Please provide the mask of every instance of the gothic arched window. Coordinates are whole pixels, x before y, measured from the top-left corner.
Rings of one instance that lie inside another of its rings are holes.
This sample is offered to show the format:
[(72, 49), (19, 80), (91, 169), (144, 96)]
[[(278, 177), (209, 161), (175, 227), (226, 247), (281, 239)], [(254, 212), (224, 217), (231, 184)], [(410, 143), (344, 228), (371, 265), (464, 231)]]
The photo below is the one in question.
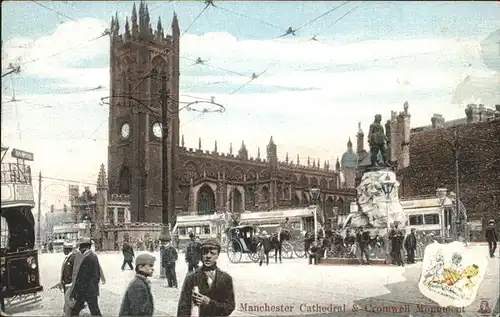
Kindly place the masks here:
[(243, 203), (242, 198), (241, 192), (236, 188), (234, 188), (231, 193), (230, 200), (231, 198), (231, 209), (233, 213), (239, 213), (243, 211), (244, 207)]
[(245, 196), (247, 204), (249, 204), (251, 209), (252, 208), (255, 207), (256, 203), (256, 195), (255, 190), (253, 186), (249, 186), (247, 189), (246, 187)]
[(266, 186), (265, 185), (262, 189), (262, 193), (263, 201), (264, 199), (267, 203), (269, 200), (270, 196), (270, 192), (268, 187)]
[(216, 208), (215, 203), (215, 195), (213, 191), (210, 186), (206, 185), (204, 185), (199, 189), (197, 197), (197, 211), (199, 215), (207, 214), (211, 214), (214, 213)]
[(120, 194), (130, 194), (131, 180), (129, 170), (127, 167), (123, 167), (120, 173), (119, 182), (119, 190)]

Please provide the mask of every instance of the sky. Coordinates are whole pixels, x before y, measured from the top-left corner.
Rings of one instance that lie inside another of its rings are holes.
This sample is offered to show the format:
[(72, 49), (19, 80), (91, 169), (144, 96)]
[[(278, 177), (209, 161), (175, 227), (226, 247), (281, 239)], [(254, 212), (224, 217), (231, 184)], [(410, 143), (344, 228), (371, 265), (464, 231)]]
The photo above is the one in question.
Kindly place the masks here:
[[(391, 111), (402, 111), (404, 102), (408, 100), (412, 127), (428, 125), (433, 114), (440, 113), (449, 121), (464, 116), (465, 105), (472, 102), (492, 107), (500, 102), (499, 52), (500, 46), (500, 5), (496, 2), (331, 2), (215, 1), (212, 7), (201, 1), (164, 2), (148, 1), (151, 23), (155, 30), (158, 16), (169, 34), (173, 12), (177, 14), (181, 30), (181, 101), (187, 102), (212, 97), (226, 108), (224, 113), (181, 112), (181, 130), (187, 147), (197, 148), (199, 137), (205, 150), (212, 150), (217, 139), (219, 151), (227, 153), (231, 142), (236, 153), (243, 140), (251, 156), (255, 157), (259, 146), (263, 157), (270, 137), (277, 143), (280, 159), (284, 160), (287, 152), (292, 161), (299, 154), (303, 164), (309, 157), (334, 164), (345, 151), (348, 139), (355, 141), (359, 121), (365, 133), (377, 112), (387, 119)], [(124, 20), (132, 12), (132, 2), (4, 1), (2, 5), (2, 75), (9, 71), (8, 65), (21, 66), (21, 72), (2, 78), (2, 145), (34, 152), (35, 161), (31, 163), (34, 173), (41, 171), (44, 177), (95, 183), (100, 165), (107, 163), (108, 107), (99, 100), (109, 95), (109, 36), (101, 36), (108, 27), (112, 16), (118, 15), (123, 33)], [(67, 182), (42, 179), (43, 213), (51, 203), (60, 209), (67, 200)], [(246, 85), (253, 73), (262, 75)], [(290, 26), (295, 34), (283, 36)], [(192, 61), (198, 58), (206, 62), (195, 65)]]

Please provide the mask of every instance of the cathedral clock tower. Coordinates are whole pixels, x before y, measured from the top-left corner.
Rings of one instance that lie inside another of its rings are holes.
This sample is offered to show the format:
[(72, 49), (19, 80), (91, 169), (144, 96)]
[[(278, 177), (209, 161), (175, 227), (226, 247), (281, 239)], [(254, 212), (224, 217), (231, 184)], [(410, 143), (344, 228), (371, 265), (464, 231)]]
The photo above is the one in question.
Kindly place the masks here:
[(164, 75), (167, 79), (169, 124), (168, 145), (166, 149), (169, 192), (169, 209), (173, 215), (174, 196), (176, 185), (173, 173), (176, 157), (176, 149), (179, 143), (179, 41), (180, 35), (177, 18), (174, 12), (172, 27), (172, 35), (165, 35), (160, 18), (155, 29), (151, 27), (149, 14), (147, 5), (141, 1), (138, 14), (134, 3), (131, 20), (126, 19), (123, 34), (120, 30), (120, 24), (117, 16), (111, 20), (110, 53), (110, 95), (108, 161), (108, 184), (110, 194), (121, 194), (130, 195), (131, 222), (162, 222), (162, 169), (161, 80)]

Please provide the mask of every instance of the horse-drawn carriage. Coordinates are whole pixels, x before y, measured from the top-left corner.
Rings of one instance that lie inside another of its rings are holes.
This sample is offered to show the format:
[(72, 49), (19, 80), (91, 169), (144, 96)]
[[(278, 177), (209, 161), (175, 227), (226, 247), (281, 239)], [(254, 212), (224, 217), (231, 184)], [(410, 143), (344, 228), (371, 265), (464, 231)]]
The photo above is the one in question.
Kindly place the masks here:
[(250, 225), (242, 225), (227, 229), (228, 242), (227, 247), (227, 253), (229, 260), (233, 263), (239, 263), (241, 260), (243, 254), (247, 254), (250, 259), (254, 262), (257, 262), (259, 259), (258, 248), (260, 240), (258, 236), (256, 235), (256, 231), (254, 227)]
[[(295, 241), (290, 243), (292, 236), (289, 230), (279, 230), (279, 225), (265, 225), (258, 227), (251, 225), (242, 225), (227, 229), (228, 242), (227, 251), (229, 260), (233, 263), (237, 263), (241, 262), (243, 254), (247, 254), (250, 260), (257, 263), (263, 255), (263, 252), (268, 251), (270, 256), (277, 256), (273, 253), (280, 249), (283, 258), (288, 259), (292, 258), (294, 253), (298, 257), (305, 257), (305, 252), (303, 239)], [(272, 250), (263, 250), (262, 245), (262, 241), (266, 238), (270, 239), (273, 248)]]

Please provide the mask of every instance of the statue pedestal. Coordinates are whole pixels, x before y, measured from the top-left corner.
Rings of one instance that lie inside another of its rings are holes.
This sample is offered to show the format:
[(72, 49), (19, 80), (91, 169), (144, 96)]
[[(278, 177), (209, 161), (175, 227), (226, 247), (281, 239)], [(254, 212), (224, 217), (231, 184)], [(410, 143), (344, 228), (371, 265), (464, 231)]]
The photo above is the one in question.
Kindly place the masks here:
[[(399, 183), (394, 172), (390, 168), (384, 167), (372, 167), (369, 171), (365, 172), (357, 189), (357, 198), (358, 210), (351, 211), (354, 215), (351, 223), (351, 227), (363, 226), (367, 228), (377, 229), (381, 232), (385, 232), (389, 229), (389, 225), (396, 221), (402, 226), (406, 223), (407, 218), (400, 203), (398, 195)], [(384, 191), (384, 187), (392, 187), (392, 191), (387, 195)], [(387, 186), (388, 183), (393, 186)]]

